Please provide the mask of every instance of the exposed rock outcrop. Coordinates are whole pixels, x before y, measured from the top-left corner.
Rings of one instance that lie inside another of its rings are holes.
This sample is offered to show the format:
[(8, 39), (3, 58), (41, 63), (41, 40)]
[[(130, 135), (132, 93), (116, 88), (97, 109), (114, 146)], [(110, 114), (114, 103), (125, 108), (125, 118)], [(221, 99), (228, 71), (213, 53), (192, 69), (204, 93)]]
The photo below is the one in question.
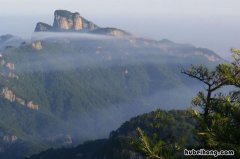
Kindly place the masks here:
[(15, 135), (6, 134), (6, 133), (0, 131), (0, 153), (5, 152), (8, 148), (12, 146), (12, 144), (14, 144), (19, 140), (17, 136)]
[(15, 102), (30, 109), (35, 110), (39, 110), (39, 106), (38, 105), (33, 103), (33, 101), (29, 101), (27, 102), (23, 99), (19, 97), (16, 97), (16, 96), (12, 90), (11, 90), (7, 87), (3, 88), (2, 91), (1, 96), (5, 99), (9, 100), (11, 102)]
[(6, 78), (6, 77), (8, 78), (15, 79), (19, 79), (19, 77), (16, 73), (15, 75), (14, 69), (15, 71), (15, 64), (11, 62), (6, 62), (5, 59), (1, 53), (0, 56), (0, 75)]
[(61, 30), (76, 30), (76, 31), (84, 29), (83, 28), (83, 23), (82, 19), (78, 13), (72, 13), (68, 11), (58, 10), (56, 11), (55, 11), (54, 15), (54, 19), (53, 28)]
[(31, 101), (29, 101), (26, 106), (30, 109), (37, 110), (39, 109), (39, 106), (37, 104), (33, 104), (33, 102)]
[(25, 100), (24, 100), (20, 98), (16, 97), (16, 102), (22, 105), (25, 105)]
[(14, 79), (19, 79), (19, 76), (12, 72), (9, 72), (8, 77)]
[(94, 30), (93, 33), (107, 35), (109, 35), (117, 37), (130, 36), (131, 34), (123, 30), (115, 28), (101, 28)]
[(2, 94), (1, 92), (2, 97), (10, 101), (10, 102), (14, 102), (16, 98), (15, 94), (8, 88), (6, 86), (4, 89), (3, 87)]
[(54, 13), (54, 19), (53, 26), (50, 25), (45, 23), (40, 22), (38, 23), (37, 24), (35, 28), (35, 32), (58, 31), (80, 31), (84, 30), (85, 31), (90, 31), (99, 28), (98, 26), (91, 22), (80, 16), (80, 14), (76, 12), (74, 13), (64, 10), (56, 10)]
[(43, 32), (51, 31), (53, 29), (52, 26), (45, 23), (40, 22), (38, 23), (37, 24), (35, 28), (35, 31), (38, 32), (45, 31)]
[(18, 137), (14, 135), (5, 135), (4, 137), (3, 135), (2, 141), (6, 143), (13, 143), (17, 141), (18, 139)]
[(42, 42), (40, 41), (36, 41), (32, 43), (32, 48), (36, 50), (42, 50), (43, 49)]
[(13, 63), (8, 62), (8, 64), (7, 62), (5, 66), (10, 70), (14, 70), (15, 68), (15, 64)]
[(63, 10), (56, 10), (54, 13), (54, 21), (52, 26), (48, 24), (40, 22), (38, 23), (37, 24), (35, 28), (35, 32), (76, 32), (93, 33), (107, 35), (119, 37), (127, 36), (132, 35), (122, 30), (115, 28), (101, 28), (97, 26), (97, 25), (90, 21), (89, 21), (81, 16), (80, 15), (78, 12), (73, 13), (69, 11)]
[(214, 62), (222, 60), (216, 56), (212, 54), (206, 54), (205, 52), (201, 51), (195, 51), (194, 54), (197, 55), (203, 56), (207, 58), (209, 61)]
[(57, 134), (59, 135), (49, 137), (48, 139), (47, 137), (47, 142), (52, 143), (58, 143), (58, 145), (67, 146), (69, 146), (73, 144), (73, 141), (71, 135), (67, 134)]

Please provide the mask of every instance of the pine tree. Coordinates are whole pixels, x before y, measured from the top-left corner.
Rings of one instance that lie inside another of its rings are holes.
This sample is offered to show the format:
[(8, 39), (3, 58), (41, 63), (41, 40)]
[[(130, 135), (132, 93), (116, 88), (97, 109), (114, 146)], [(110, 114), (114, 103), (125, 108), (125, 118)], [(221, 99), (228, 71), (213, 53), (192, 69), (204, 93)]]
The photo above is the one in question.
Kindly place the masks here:
[[(205, 84), (205, 92), (199, 92), (197, 96), (193, 98), (192, 103), (194, 107), (192, 111), (195, 118), (197, 119), (198, 123), (197, 128), (196, 126), (198, 136), (202, 142), (204, 148), (227, 149), (231, 149), (235, 150), (236, 155), (240, 155), (240, 95), (240, 90), (239, 92), (240, 84), (240, 51), (232, 48), (233, 56), (233, 62), (229, 64), (229, 63), (220, 64), (213, 70), (208, 69), (207, 67), (201, 66), (192, 66), (187, 70), (183, 70), (182, 73), (187, 75), (192, 78), (196, 79)], [(232, 91), (227, 94), (220, 92), (220, 88), (234, 86), (237, 90)]]

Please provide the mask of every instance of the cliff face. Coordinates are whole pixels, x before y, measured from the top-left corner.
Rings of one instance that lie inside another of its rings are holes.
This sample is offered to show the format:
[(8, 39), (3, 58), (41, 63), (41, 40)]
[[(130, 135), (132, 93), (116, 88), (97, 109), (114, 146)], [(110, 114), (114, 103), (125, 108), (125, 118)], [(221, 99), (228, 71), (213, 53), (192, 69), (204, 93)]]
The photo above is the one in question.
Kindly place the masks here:
[(42, 50), (43, 49), (41, 41), (34, 41), (36, 42), (32, 42), (32, 48), (36, 50)]
[(83, 23), (82, 19), (79, 14), (80, 13), (72, 13), (68, 11), (58, 10), (56, 11), (55, 11), (54, 15), (54, 19), (53, 28), (57, 29), (58, 30), (73, 30), (78, 31), (83, 29)]
[(35, 29), (35, 32), (48, 31), (81, 31), (83, 30), (90, 31), (98, 28), (98, 26), (91, 22), (87, 20), (80, 16), (80, 14), (76, 12), (74, 13), (64, 10), (56, 10), (54, 13), (54, 19), (53, 26), (40, 22), (37, 25)]
[(52, 26), (48, 24), (40, 22), (38, 23), (37, 24), (35, 28), (35, 32), (85, 32), (90, 33), (107, 35), (119, 37), (128, 36), (130, 36), (130, 34), (122, 30), (115, 28), (108, 28), (110, 27), (105, 28), (101, 28), (92, 22), (84, 18), (77, 12), (73, 13), (69, 11), (63, 10), (56, 10), (54, 13), (54, 21)]
[(37, 24), (35, 28), (36, 33), (37, 32), (44, 31), (52, 31), (53, 30), (52, 26), (45, 23), (40, 22), (38, 23)]
[(39, 108), (39, 106), (38, 105), (33, 103), (33, 101), (25, 101), (25, 100), (21, 98), (16, 96), (12, 90), (11, 90), (7, 87), (6, 87), (2, 89), (1, 97), (2, 97), (7, 100), (11, 102), (16, 102), (16, 103), (26, 107), (26, 108), (34, 110), (38, 110)]
[(3, 88), (2, 92), (1, 96), (2, 94), (2, 97), (10, 101), (11, 102), (15, 101), (16, 97), (14, 93), (9, 89), (7, 88)]

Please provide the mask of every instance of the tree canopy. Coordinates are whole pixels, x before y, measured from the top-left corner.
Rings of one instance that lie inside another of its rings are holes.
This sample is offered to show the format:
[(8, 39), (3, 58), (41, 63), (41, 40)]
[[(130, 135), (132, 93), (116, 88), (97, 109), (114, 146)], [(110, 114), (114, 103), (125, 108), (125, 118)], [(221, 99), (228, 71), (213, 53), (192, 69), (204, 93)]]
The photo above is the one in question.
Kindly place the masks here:
[[(202, 146), (206, 148), (226, 150), (234, 150), (236, 156), (240, 156), (240, 100), (239, 96), (240, 92), (240, 51), (236, 49), (232, 49), (233, 55), (233, 62), (220, 64), (213, 70), (210, 69), (203, 66), (192, 66), (188, 69), (181, 72), (185, 74), (192, 78), (196, 79), (205, 84), (205, 92), (200, 91), (197, 96), (193, 98), (192, 103), (193, 106), (192, 113), (197, 120), (198, 124), (196, 128), (197, 135), (202, 142)], [(219, 89), (223, 87), (227, 87), (230, 91), (228, 92)]]

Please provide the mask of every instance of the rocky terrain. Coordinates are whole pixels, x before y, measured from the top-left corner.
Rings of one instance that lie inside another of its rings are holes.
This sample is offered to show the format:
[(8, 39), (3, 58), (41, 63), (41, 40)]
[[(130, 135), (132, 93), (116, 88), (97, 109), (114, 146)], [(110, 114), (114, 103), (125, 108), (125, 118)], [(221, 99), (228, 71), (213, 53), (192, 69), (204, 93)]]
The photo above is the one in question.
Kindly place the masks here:
[(102, 28), (93, 23), (94, 22), (89, 21), (81, 16), (80, 15), (78, 12), (73, 13), (69, 11), (63, 10), (56, 10), (54, 13), (54, 20), (53, 25), (51, 25), (41, 22), (37, 23), (35, 30), (35, 32), (82, 32), (93, 33), (109, 35), (120, 37), (128, 35), (130, 35), (130, 34), (120, 29), (114, 28)]
[(120, 29), (110, 27), (102, 28), (79, 15), (81, 14), (57, 9), (54, 14), (54, 21), (52, 26), (41, 22), (36, 25), (35, 32), (29, 42), (10, 35), (5, 35), (0, 38), (0, 142), (0, 158), (19, 158), (33, 154), (52, 147), (74, 146), (89, 140), (107, 137), (110, 132), (132, 117), (152, 110), (156, 108), (169, 109), (182, 109), (187, 107), (193, 95), (200, 86), (181, 75), (181, 68), (187, 67), (191, 64), (204, 64), (211, 67), (224, 60), (211, 50), (190, 45), (175, 43), (165, 39), (160, 41), (136, 37)]

